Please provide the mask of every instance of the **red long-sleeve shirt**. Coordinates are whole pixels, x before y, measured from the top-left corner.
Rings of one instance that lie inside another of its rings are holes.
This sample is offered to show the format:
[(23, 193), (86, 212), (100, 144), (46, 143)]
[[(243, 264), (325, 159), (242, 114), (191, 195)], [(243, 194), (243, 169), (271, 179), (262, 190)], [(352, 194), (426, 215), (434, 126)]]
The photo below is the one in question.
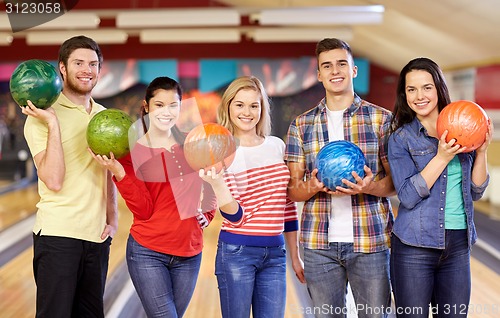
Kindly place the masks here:
[[(134, 217), (130, 232), (136, 241), (143, 246), (155, 251), (167, 254), (187, 257), (199, 254), (203, 246), (203, 239), (202, 230), (195, 216), (199, 207), (203, 182), (195, 171), (188, 166), (181, 147), (175, 144), (169, 151), (159, 148), (150, 148), (137, 143), (130, 154), (119, 160), (126, 172), (126, 176), (119, 182), (115, 181), (117, 187)], [(206, 184), (203, 188), (203, 198), (201, 207), (207, 219), (211, 221), (214, 217), (216, 201), (210, 185)]]

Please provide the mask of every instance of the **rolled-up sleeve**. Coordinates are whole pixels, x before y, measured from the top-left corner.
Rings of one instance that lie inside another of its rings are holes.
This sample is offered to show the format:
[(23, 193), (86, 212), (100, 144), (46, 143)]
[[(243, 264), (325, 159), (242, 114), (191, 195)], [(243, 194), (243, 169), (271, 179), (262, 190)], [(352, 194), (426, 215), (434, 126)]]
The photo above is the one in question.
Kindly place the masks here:
[(478, 186), (471, 182), (471, 192), (472, 200), (475, 201), (481, 199), (489, 183), (490, 177), (488, 173), (487, 178), (484, 183)]
[(285, 155), (284, 156), (284, 160), (290, 162), (305, 162), (305, 156), (304, 152), (302, 139), (297, 124), (297, 120), (294, 120), (290, 125), (287, 135)]

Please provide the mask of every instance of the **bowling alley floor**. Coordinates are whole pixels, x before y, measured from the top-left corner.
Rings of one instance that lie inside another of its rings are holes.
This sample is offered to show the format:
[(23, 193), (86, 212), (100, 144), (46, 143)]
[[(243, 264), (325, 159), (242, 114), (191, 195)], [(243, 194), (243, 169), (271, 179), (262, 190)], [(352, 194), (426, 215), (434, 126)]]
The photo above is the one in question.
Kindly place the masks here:
[[(0, 314), (2, 318), (34, 317), (35, 287), (32, 272), (32, 253), (31, 228), (34, 221), (35, 205), (38, 199), (35, 183), (21, 188), (12, 187), (12, 182), (0, 182), (0, 193), (7, 186), (14, 190), (0, 194)], [(498, 233), (500, 226), (500, 207), (490, 206), (486, 201), (481, 201), (476, 204), (476, 223), (479, 239), (472, 252), (471, 266), (472, 272), (472, 293), (469, 317), (491, 318), (500, 316), (500, 239)], [(126, 240), (132, 218), (123, 201), (119, 201), (119, 230), (114, 239), (111, 248), (110, 265), (105, 296), (106, 318), (140, 318), (145, 316), (130, 280), (124, 260)], [(202, 318), (221, 317), (216, 279), (214, 273), (214, 263), (217, 240), (221, 219), (219, 215), (204, 232), (205, 242), (202, 264), (195, 292), (185, 317), (190, 318)], [(291, 268), (287, 274), (287, 294), (286, 317), (313, 317), (303, 313), (308, 311), (309, 301), (305, 287), (297, 281)], [(354, 313), (349, 318), (357, 317)]]

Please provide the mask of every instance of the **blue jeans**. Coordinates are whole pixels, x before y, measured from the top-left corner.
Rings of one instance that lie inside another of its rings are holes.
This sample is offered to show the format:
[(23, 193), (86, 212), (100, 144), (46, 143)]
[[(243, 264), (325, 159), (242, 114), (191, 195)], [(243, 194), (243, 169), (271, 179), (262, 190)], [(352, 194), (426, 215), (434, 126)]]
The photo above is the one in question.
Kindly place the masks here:
[(259, 247), (229, 244), (219, 241), (216, 259), (215, 273), (217, 277), (221, 305), (222, 317), (233, 318), (249, 318), (251, 309), (254, 318), (277, 318), (284, 317), (286, 297), (286, 251), (284, 246), (268, 247)]
[(433, 305), (432, 312), (434, 317), (466, 317), (471, 291), (470, 254), (468, 247), (467, 230), (446, 230), (445, 235), (446, 246), (444, 250), (410, 246), (402, 243), (398, 237), (393, 234), (392, 239), (391, 268), (391, 278), (394, 292), (396, 308), (398, 317), (429, 317), (429, 303)]
[(200, 267), (202, 255), (201, 253), (192, 257), (182, 257), (159, 253), (144, 247), (135, 241), (133, 237), (129, 235), (126, 254), (128, 269), (132, 281), (146, 313), (148, 317), (164, 317), (175, 318), (183, 316), (191, 299), (196, 283)]
[[(346, 317), (348, 313), (357, 312), (359, 318), (367, 318), (386, 317), (391, 303), (389, 272), (389, 250), (375, 253), (354, 253), (352, 243), (344, 243), (330, 242), (328, 250), (304, 249), (304, 270), (307, 288), (312, 300), (313, 308), (309, 311), (314, 313), (316, 317)], [(349, 282), (357, 308), (346, 308), (346, 302), (347, 286)]]

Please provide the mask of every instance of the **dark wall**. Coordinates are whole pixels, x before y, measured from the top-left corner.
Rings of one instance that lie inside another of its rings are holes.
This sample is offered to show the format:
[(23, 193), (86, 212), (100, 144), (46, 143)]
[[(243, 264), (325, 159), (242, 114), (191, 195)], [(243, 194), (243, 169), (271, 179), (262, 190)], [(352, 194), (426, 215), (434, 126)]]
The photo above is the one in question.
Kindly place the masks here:
[(397, 82), (399, 74), (392, 72), (371, 63), (370, 68), (370, 88), (369, 93), (365, 96), (362, 97), (370, 102), (388, 109), (391, 110), (394, 108), (396, 93)]

